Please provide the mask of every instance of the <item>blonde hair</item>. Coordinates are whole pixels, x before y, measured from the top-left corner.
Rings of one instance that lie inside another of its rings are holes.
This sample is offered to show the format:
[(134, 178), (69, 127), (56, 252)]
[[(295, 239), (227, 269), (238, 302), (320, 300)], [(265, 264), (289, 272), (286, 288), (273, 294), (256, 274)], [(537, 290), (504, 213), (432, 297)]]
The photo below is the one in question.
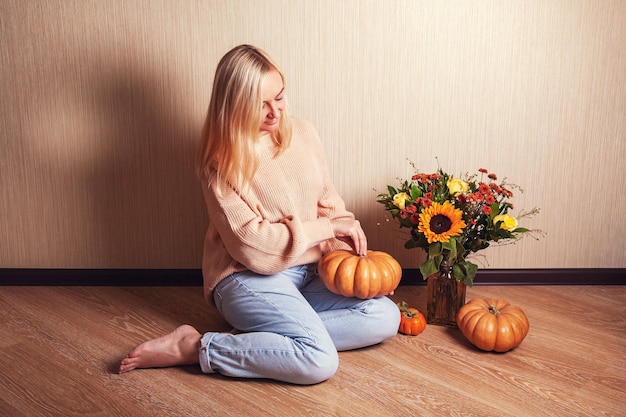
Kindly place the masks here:
[[(209, 106), (202, 132), (201, 143), (196, 160), (197, 175), (201, 180), (209, 177), (210, 168), (214, 168), (218, 177), (210, 180), (216, 180), (219, 191), (224, 183), (228, 183), (240, 192), (250, 185), (259, 165), (258, 146), (256, 146), (260, 134), (259, 129), (261, 121), (263, 83), (271, 71), (277, 71), (285, 84), (285, 77), (278, 67), (264, 51), (249, 45), (241, 45), (234, 48), (223, 57), (217, 67)], [(276, 155), (282, 153), (289, 145), (291, 138), (291, 123), (286, 111), (284, 109), (277, 130), (271, 133), (273, 141), (276, 145)]]

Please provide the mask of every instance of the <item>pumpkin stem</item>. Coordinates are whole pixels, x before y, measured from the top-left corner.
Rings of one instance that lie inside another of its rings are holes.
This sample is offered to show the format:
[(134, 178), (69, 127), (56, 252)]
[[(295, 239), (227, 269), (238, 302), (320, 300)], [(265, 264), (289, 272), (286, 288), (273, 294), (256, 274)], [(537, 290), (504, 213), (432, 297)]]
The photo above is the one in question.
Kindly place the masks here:
[(495, 306), (491, 305), (489, 307), (489, 311), (490, 313), (495, 315), (499, 315), (500, 311), (495, 308)]
[(399, 309), (405, 317), (410, 318), (417, 316), (416, 312), (410, 310), (408, 304), (404, 301), (400, 302), (402, 303), (397, 303), (397, 305)]

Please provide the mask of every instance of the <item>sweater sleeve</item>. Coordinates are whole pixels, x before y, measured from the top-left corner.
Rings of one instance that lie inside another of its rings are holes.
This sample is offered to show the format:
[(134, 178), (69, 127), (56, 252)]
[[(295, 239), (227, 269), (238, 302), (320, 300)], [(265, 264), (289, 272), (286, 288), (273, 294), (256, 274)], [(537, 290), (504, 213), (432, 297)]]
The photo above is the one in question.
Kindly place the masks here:
[(206, 193), (206, 200), (211, 222), (216, 229), (229, 255), (236, 261), (252, 271), (262, 274), (271, 274), (279, 272), (298, 263), (308, 251), (318, 253), (307, 258), (319, 258), (321, 252), (320, 244), (334, 236), (329, 219), (322, 217), (308, 221), (304, 221), (290, 214), (279, 221), (271, 222), (261, 206), (250, 203), (240, 194), (231, 188), (222, 187), (221, 194), (217, 193), (215, 184), (207, 184)]
[[(354, 214), (346, 209), (345, 202), (336, 189), (330, 177), (328, 166), (322, 142), (313, 126), (309, 125), (309, 128), (313, 130), (315, 138), (319, 147), (319, 151), (317, 154), (319, 158), (319, 168), (322, 174), (324, 186), (323, 192), (318, 201), (318, 217), (333, 220), (344, 219), (355, 220)], [(322, 243), (322, 252), (325, 253), (335, 250), (351, 250), (352, 248), (346, 243), (337, 239), (333, 238)]]
[(326, 155), (322, 142), (314, 126), (307, 121), (298, 118), (299, 126), (310, 147), (310, 156), (315, 159), (315, 167), (321, 177), (323, 185), (323, 189), (317, 201), (317, 216), (334, 220), (343, 218), (350, 219), (355, 219), (354, 215), (346, 209), (344, 201), (337, 191), (330, 177)]

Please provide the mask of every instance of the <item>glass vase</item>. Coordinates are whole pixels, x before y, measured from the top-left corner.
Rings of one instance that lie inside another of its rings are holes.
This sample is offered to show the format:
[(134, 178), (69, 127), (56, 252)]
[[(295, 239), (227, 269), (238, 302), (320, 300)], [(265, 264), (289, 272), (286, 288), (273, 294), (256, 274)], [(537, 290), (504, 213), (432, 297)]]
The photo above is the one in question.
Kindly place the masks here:
[(427, 323), (438, 325), (457, 326), (456, 317), (458, 310), (465, 304), (466, 294), (466, 285), (461, 281), (456, 280), (453, 273), (451, 265), (444, 261), (441, 265), (440, 270), (429, 276), (427, 280)]

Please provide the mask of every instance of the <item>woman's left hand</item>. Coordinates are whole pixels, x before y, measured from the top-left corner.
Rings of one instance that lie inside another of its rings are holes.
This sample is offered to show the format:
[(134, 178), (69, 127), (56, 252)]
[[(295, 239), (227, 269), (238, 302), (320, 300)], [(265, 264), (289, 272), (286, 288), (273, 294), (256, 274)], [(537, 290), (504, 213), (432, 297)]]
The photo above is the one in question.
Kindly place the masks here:
[(331, 224), (336, 238), (349, 244), (358, 255), (365, 255), (367, 252), (367, 238), (358, 220), (349, 220), (343, 219), (341, 220), (332, 220)]

